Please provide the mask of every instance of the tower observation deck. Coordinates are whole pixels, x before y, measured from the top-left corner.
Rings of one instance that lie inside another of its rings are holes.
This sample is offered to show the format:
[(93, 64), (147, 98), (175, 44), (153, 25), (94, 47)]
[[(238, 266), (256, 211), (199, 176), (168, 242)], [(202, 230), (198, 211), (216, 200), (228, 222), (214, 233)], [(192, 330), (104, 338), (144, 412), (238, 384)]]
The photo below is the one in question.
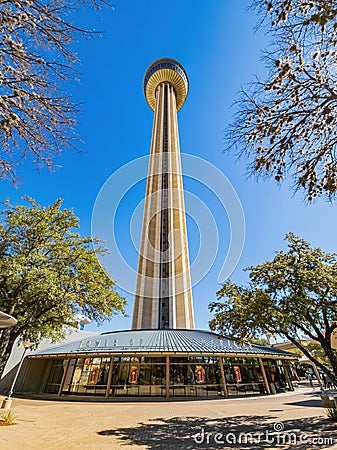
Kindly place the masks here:
[(185, 212), (178, 129), (177, 113), (184, 103), (188, 92), (188, 78), (182, 66), (173, 59), (165, 58), (156, 61), (149, 67), (145, 75), (143, 86), (147, 103), (154, 112), (154, 117), (144, 210), (135, 300), (132, 324), (132, 329), (194, 329), (194, 322)]

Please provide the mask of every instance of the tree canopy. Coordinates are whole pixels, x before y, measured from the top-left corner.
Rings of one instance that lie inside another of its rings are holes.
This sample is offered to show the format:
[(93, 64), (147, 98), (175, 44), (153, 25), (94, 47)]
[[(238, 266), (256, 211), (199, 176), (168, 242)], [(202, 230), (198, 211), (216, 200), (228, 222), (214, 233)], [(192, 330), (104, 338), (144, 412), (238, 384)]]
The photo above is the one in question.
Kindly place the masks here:
[(214, 313), (214, 317), (210, 324), (211, 329), (242, 340), (251, 340), (265, 334), (280, 335), (287, 339), (300, 349), (304, 354), (320, 368), (328, 373), (326, 367), (322, 362), (322, 358), (318, 358), (299, 342), (305, 338), (315, 341), (320, 344), (334, 372), (335, 382), (337, 381), (337, 352), (331, 348), (331, 336), (337, 328), (337, 254), (327, 253), (318, 248), (313, 248), (303, 239), (290, 233), (285, 237), (288, 241), (288, 252), (281, 251), (277, 253), (273, 260), (256, 266), (245, 269), (249, 272), (249, 283), (244, 286), (237, 285), (230, 281), (226, 282), (217, 294), (217, 301), (210, 303), (210, 310)]
[[(50, 206), (42, 207), (30, 198), (28, 204), (14, 207), (8, 204), (2, 212), (0, 224), (0, 310), (17, 318), (17, 326), (0, 331), (0, 376), (3, 371), (16, 339), (32, 341), (37, 344), (43, 338), (51, 338), (55, 340), (64, 336), (64, 325), (75, 325), (75, 315), (80, 313), (99, 323), (118, 312), (124, 313), (125, 300), (119, 296), (114, 287), (114, 282), (98, 260), (96, 254), (105, 254), (106, 250), (97, 240), (90, 237), (83, 237), (75, 230), (79, 228), (79, 220), (71, 210), (61, 209), (62, 201), (58, 200)], [(93, 250), (93, 241), (97, 244)]]
[(107, 3), (103, 0), (79, 0), (70, 2), (63, 0), (21, 0), (19, 1), (2, 1), (0, 5), (0, 145), (0, 179), (11, 179), (14, 183), (17, 179), (17, 167), (24, 161), (29, 160), (52, 168), (55, 156), (73, 144), (76, 138), (74, 127), (76, 121), (77, 107), (63, 89), (66, 81), (76, 77), (75, 67), (78, 59), (70, 45), (78, 35), (90, 33), (75, 26), (71, 21), (71, 12), (84, 6), (92, 5), (96, 7)]
[(337, 2), (329, 0), (254, 0), (253, 7), (258, 13), (261, 20), (260, 24), (265, 30), (271, 42), (263, 54), (268, 74), (264, 80), (256, 79), (247, 88), (243, 88), (236, 103), (236, 115), (233, 123), (227, 130), (227, 143), (230, 148), (235, 148), (238, 155), (245, 155), (250, 162), (249, 172), (257, 176), (272, 176), (278, 183), (287, 176), (292, 177), (294, 190), (303, 190), (306, 199), (310, 201), (319, 196), (326, 196), (331, 200), (337, 190), (337, 73), (336, 69), (337, 17)]

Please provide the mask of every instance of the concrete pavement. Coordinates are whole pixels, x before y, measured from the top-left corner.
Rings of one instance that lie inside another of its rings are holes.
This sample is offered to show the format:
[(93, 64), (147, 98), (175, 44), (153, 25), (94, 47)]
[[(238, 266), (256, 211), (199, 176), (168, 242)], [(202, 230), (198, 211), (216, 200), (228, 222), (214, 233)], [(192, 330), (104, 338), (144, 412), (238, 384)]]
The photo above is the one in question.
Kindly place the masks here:
[(16, 425), (0, 428), (0, 448), (17, 450), (36, 449), (88, 449), (92, 450), (109, 449), (151, 449), (162, 450), (228, 449), (232, 448), (253, 449), (337, 449), (337, 424), (327, 421), (325, 411), (322, 407), (317, 389), (303, 388), (297, 391), (265, 397), (206, 400), (163, 401), (129, 402), (55, 401), (17, 398), (13, 398), (13, 408), (17, 416)]

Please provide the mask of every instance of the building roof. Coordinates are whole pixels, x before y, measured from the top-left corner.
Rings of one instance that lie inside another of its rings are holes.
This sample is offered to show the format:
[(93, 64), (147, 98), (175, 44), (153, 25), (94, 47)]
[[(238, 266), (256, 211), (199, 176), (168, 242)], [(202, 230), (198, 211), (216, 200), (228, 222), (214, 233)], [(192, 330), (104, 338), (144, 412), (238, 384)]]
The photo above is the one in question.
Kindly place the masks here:
[(148, 354), (152, 353), (161, 354), (165, 353), (174, 354), (199, 354), (208, 355), (217, 354), (245, 356), (264, 356), (286, 358), (296, 358), (296, 355), (275, 348), (258, 345), (252, 345), (242, 346), (238, 344), (232, 339), (227, 338), (208, 331), (196, 330), (161, 329), (157, 330), (152, 329), (150, 330), (130, 330), (110, 332), (100, 334), (92, 338), (84, 339), (36, 352), (31, 355), (31, 357), (45, 357), (66, 355), (93, 354), (105, 354), (109, 353), (116, 354)]
[(0, 329), (8, 328), (16, 325), (17, 321), (15, 318), (1, 311), (0, 312)]
[[(286, 351), (291, 350), (295, 350), (293, 349), (299, 350), (297, 346), (291, 342), (290, 341), (286, 341), (286, 342), (277, 343), (273, 344), (273, 347), (276, 348)], [(304, 347), (306, 347), (311, 344), (318, 344), (318, 341), (310, 340), (298, 340), (299, 343)]]
[[(37, 350), (33, 351), (29, 350), (27, 356), (34, 355), (35, 353), (39, 353), (45, 350), (51, 350), (56, 347), (59, 347), (65, 343), (68, 345), (71, 341), (78, 341), (81, 339), (92, 339), (96, 336), (100, 336), (100, 333), (76, 329), (71, 327), (67, 327), (64, 329), (65, 333), (65, 338), (61, 340), (58, 344), (52, 342), (50, 338), (46, 338), (42, 339), (37, 348)], [(18, 364), (24, 352), (24, 347), (20, 343), (19, 337), (15, 342), (9, 359), (8, 360), (3, 373), (0, 378), (4, 377), (9, 372)]]

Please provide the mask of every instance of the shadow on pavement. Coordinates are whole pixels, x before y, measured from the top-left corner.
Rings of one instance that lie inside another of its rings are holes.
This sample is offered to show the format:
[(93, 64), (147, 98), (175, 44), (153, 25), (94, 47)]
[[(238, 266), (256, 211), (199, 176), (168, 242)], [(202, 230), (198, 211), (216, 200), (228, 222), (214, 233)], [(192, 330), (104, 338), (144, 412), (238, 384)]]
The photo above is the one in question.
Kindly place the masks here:
[(229, 449), (233, 448), (244, 449), (289, 449), (294, 447), (298, 450), (336, 448), (336, 425), (321, 417), (312, 417), (280, 422), (271, 415), (264, 416), (236, 416), (229, 418), (221, 418), (209, 419), (198, 417), (176, 417), (167, 419), (159, 418), (139, 423), (133, 427), (101, 430), (96, 433), (101, 436), (113, 436), (120, 445), (130, 445), (135, 448), (141, 445), (153, 450), (164, 450)]
[(311, 399), (309, 400), (299, 401), (284, 403), (286, 405), (296, 406), (305, 407), (316, 407), (320, 408), (322, 407), (322, 403), (321, 399)]

